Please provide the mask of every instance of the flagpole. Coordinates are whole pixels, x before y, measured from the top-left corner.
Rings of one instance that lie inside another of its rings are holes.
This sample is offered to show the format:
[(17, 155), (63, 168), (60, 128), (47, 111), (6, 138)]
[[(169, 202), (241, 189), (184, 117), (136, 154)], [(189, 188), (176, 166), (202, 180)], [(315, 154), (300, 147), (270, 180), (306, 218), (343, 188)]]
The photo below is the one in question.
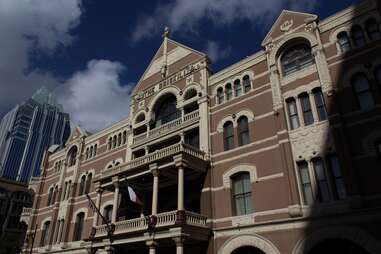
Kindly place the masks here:
[(109, 237), (111, 237), (112, 234), (114, 229), (113, 228), (114, 223), (110, 225), (108, 220), (106, 220), (94, 202), (88, 194), (89, 193), (85, 193), (86, 196), (88, 200), (91, 204), (92, 210), (96, 209), (95, 210), (97, 213), (101, 218), (103, 223), (107, 224), (106, 225)]

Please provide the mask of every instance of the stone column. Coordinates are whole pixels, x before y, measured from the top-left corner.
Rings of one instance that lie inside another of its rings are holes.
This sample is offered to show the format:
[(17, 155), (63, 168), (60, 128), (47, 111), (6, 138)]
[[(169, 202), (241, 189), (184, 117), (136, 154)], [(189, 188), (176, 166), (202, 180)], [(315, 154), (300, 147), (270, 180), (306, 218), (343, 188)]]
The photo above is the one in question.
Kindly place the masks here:
[(199, 138), (200, 150), (204, 151), (207, 155), (209, 152), (209, 138), (210, 140), (209, 133), (209, 126), (208, 107), (208, 103), (209, 99), (206, 95), (198, 100), (199, 108), (199, 125), (200, 123), (199, 132)]
[(113, 182), (115, 190), (114, 193), (113, 205), (112, 216), (111, 222), (114, 223), (116, 222), (117, 213), (119, 200), (119, 183), (118, 178), (113, 178)]
[(156, 252), (156, 250), (157, 242), (156, 242), (152, 240), (148, 241), (147, 240), (146, 244), (149, 248), (149, 254), (155, 254)]
[(174, 242), (175, 240), (176, 246), (176, 254), (183, 254), (184, 252), (184, 248), (183, 244), (185, 239), (183, 238), (185, 237), (180, 237), (182, 236), (173, 238)]
[(158, 196), (159, 175), (157, 164), (156, 163), (150, 165), (150, 170), (153, 175), (153, 185), (152, 204), (152, 208), (151, 213), (152, 215), (156, 215), (157, 214)]
[(178, 166), (178, 193), (177, 206), (177, 210), (184, 210), (184, 168), (182, 164)]
[[(96, 206), (99, 210), (100, 209), (101, 199), (103, 190), (99, 185), (96, 189), (97, 195)], [(99, 216), (97, 212), (94, 212), (93, 227), (97, 226), (98, 224), (98, 218)]]

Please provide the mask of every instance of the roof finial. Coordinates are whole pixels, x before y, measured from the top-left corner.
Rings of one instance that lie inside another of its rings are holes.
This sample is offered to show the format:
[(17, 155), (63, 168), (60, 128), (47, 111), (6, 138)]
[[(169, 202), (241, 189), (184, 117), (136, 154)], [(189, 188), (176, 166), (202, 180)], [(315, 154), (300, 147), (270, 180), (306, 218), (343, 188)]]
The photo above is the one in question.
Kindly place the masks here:
[(164, 29), (164, 32), (163, 37), (165, 38), (169, 38), (170, 34), (170, 29), (167, 25)]

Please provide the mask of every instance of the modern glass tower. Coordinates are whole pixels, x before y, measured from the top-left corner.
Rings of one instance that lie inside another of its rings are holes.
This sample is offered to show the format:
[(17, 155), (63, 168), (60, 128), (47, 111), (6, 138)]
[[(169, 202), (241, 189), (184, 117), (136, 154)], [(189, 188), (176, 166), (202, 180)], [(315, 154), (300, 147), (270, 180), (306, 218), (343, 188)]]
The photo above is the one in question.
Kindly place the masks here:
[(54, 144), (60, 145), (65, 143), (70, 134), (70, 126), (69, 115), (63, 111), (62, 105), (57, 104), (52, 94), (43, 86), (29, 99), (23, 103), (18, 105), (6, 114), (0, 122), (0, 177), (2, 177), (18, 181), (25, 182), (29, 181), (31, 176), (38, 176), (40, 173), (40, 165), (44, 151), (50, 146)]

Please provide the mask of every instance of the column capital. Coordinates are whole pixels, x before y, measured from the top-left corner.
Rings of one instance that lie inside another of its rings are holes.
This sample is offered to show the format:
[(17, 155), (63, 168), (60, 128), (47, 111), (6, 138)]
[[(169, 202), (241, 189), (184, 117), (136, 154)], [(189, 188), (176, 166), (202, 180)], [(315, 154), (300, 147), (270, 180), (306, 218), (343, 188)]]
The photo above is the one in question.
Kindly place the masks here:
[(147, 239), (146, 244), (149, 248), (153, 248), (157, 246), (158, 245), (157, 241), (152, 240), (148, 240)]
[(157, 177), (159, 175), (159, 171), (157, 163), (154, 163), (149, 165), (149, 169), (152, 174)]
[(202, 96), (202, 97), (198, 99), (198, 104), (202, 104), (202, 103), (210, 101), (209, 100), (209, 99), (208, 95), (206, 95)]
[(185, 167), (187, 164), (186, 160), (184, 159), (182, 154), (178, 154), (178, 155), (173, 156), (173, 160), (174, 160), (176, 168), (177, 167)]
[(115, 187), (119, 187), (119, 177), (117, 176), (113, 177), (112, 178), (112, 182)]
[(178, 237), (174, 237), (171, 239), (175, 242), (176, 246), (182, 246), (186, 238), (186, 236), (176, 236)]
[(99, 186), (100, 187), (96, 187), (96, 192), (99, 194), (103, 193), (104, 189), (105, 188), (103, 188)]

